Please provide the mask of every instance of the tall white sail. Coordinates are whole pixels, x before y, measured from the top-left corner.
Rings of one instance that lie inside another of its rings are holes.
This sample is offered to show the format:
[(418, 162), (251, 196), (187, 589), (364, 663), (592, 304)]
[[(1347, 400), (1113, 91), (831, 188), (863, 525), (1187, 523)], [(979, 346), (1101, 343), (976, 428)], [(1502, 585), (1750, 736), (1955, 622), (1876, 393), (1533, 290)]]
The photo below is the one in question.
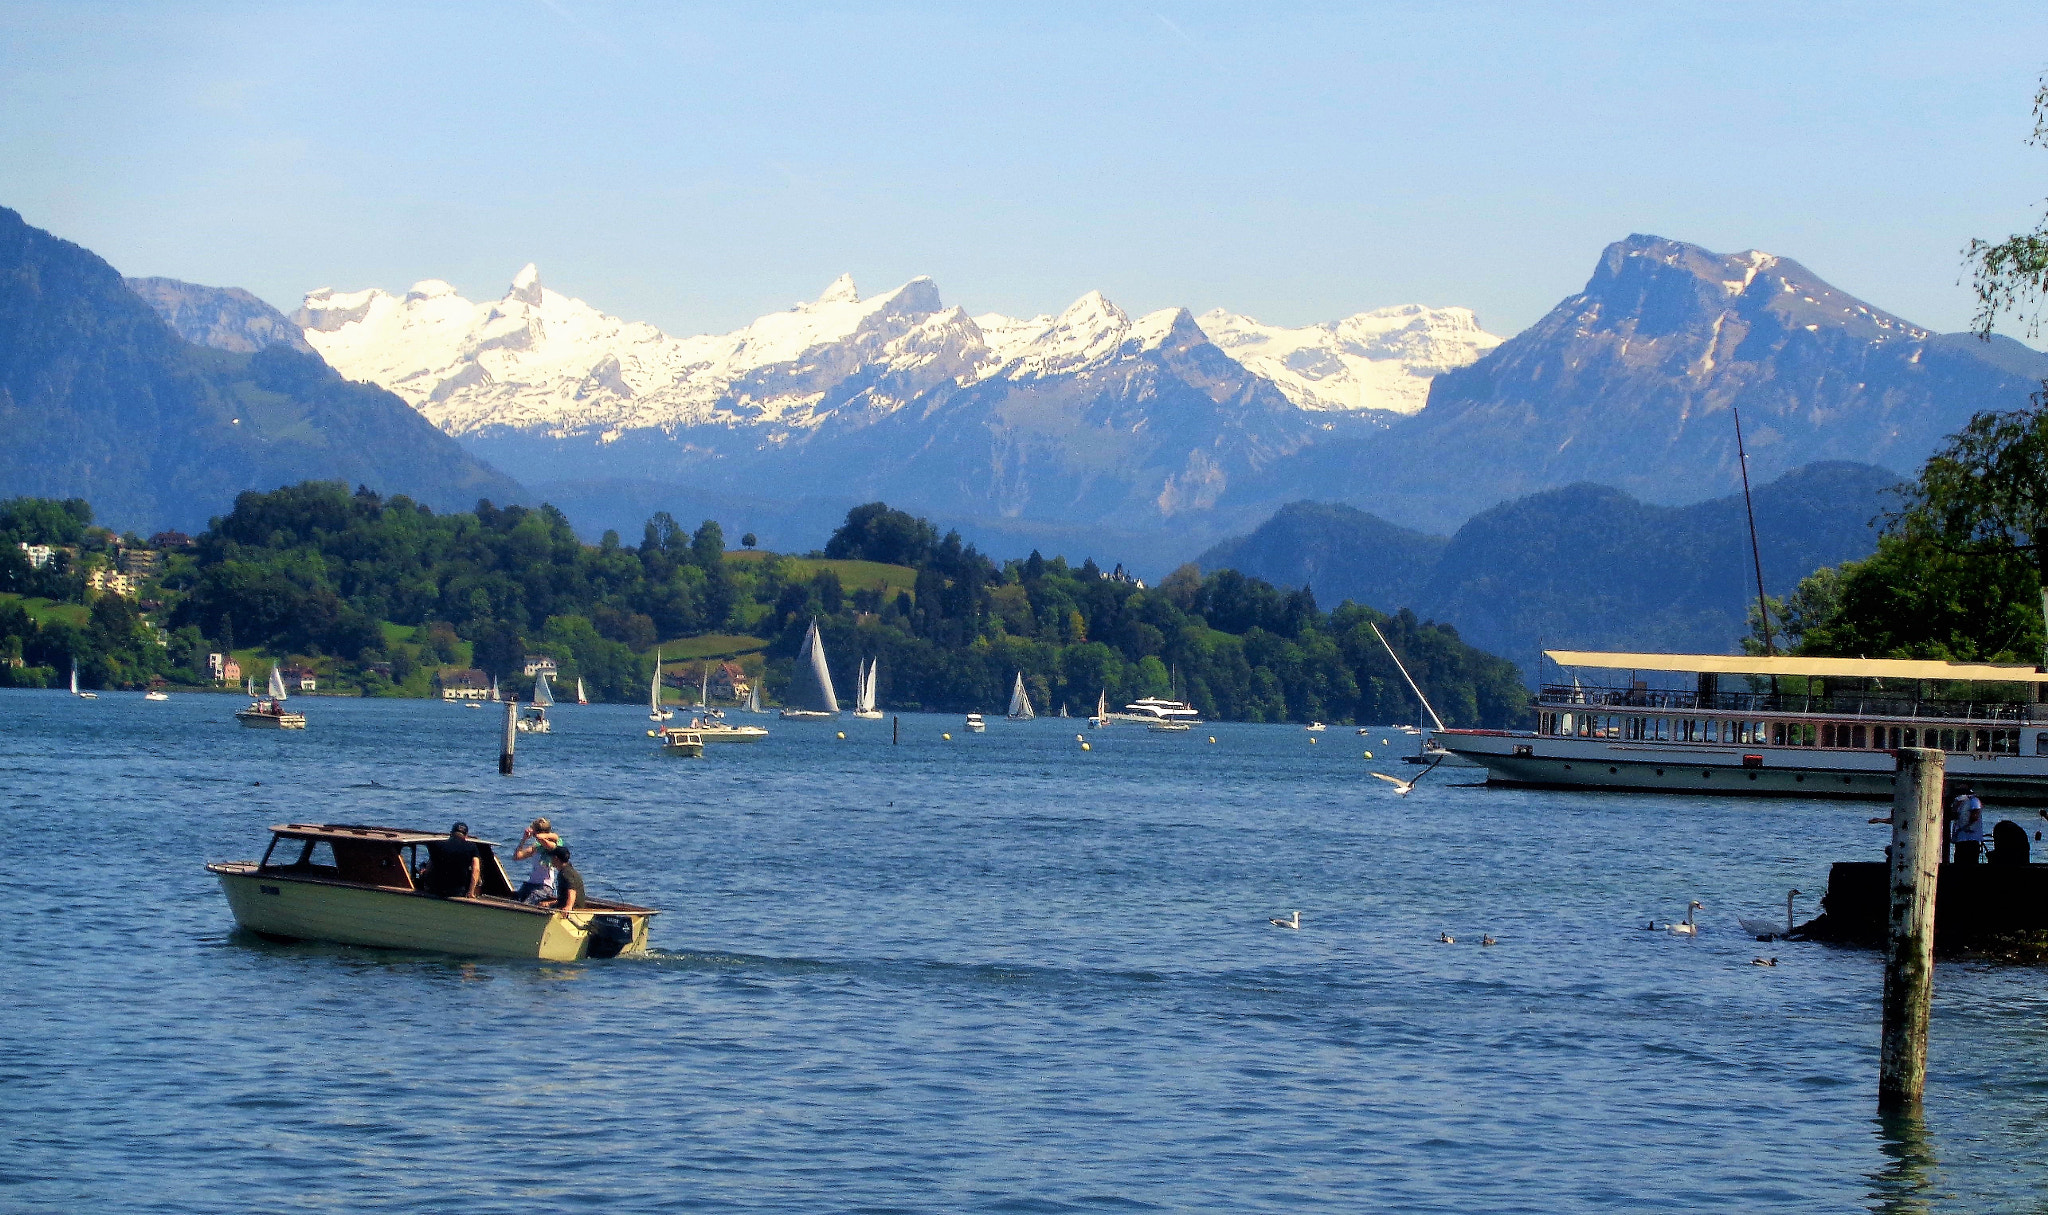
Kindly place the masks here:
[(1014, 720), (1032, 719), (1035, 715), (1019, 671), (1016, 676), (1007, 716)]
[(873, 713), (877, 711), (877, 687), (878, 659), (871, 659), (860, 666), (856, 711), (860, 713)]
[(70, 691), (75, 697), (79, 692), (79, 688), (77, 666), (75, 659), (71, 667), (70, 678)]
[(817, 623), (814, 617), (797, 660), (797, 676), (794, 689), (796, 704), (802, 709), (817, 712), (837, 714), (840, 710), (832, 683)]
[(543, 671), (538, 674), (533, 691), (532, 703), (537, 706), (550, 707), (555, 703), (546, 673)]
[(750, 686), (749, 695), (745, 707), (748, 712), (755, 713), (761, 713), (760, 688), (758, 682)]
[(700, 695), (699, 708), (708, 707), (708, 661), (700, 667)]
[(279, 666), (273, 665), (269, 679), (268, 696), (275, 701), (283, 701), (287, 699), (287, 693)]
[(490, 700), (495, 703), (500, 701), (501, 697), (498, 679), (494, 676), (492, 682), (491, 693)]
[(650, 698), (649, 702), (650, 716), (658, 719), (661, 711), (661, 652), (657, 650), (650, 687)]
[(583, 679), (579, 676), (577, 682), (577, 703), (580, 705), (588, 705), (588, 701)]

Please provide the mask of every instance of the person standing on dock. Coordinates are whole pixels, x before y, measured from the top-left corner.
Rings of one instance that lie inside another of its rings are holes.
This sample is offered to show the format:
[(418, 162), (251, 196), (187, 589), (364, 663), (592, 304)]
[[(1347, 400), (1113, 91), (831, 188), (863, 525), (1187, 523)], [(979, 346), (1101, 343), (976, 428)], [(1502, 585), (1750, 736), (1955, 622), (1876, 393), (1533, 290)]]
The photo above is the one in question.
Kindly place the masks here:
[(1982, 802), (1967, 784), (1952, 802), (1952, 816), (1954, 824), (1955, 863), (1976, 865), (1980, 861), (1985, 834)]

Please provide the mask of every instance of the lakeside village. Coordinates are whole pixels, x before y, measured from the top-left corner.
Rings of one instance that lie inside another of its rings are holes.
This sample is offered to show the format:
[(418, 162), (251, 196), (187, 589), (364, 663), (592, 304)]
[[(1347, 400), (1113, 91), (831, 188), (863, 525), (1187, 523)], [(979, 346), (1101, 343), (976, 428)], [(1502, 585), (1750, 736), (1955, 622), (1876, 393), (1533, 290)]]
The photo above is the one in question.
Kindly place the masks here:
[(273, 669), (293, 693), (472, 700), (529, 696), (543, 674), (558, 694), (614, 703), (645, 703), (658, 657), (665, 701), (786, 704), (808, 629), (817, 625), (840, 687), (857, 687), (866, 668), (878, 701), (900, 711), (988, 711), (1008, 704), (1017, 684), (1050, 714), (1161, 697), (1186, 701), (1210, 720), (1378, 722), (1415, 719), (1418, 704), (1371, 628), (1383, 629), (1451, 725), (1504, 727), (1534, 720), (1516, 667), (1462, 642), (1453, 629), (1347, 602), (1324, 613), (1307, 589), (1287, 591), (1230, 570), (1180, 569), (1153, 587), (1122, 570), (1034, 554), (998, 562), (928, 521), (877, 503), (854, 508), (821, 549), (800, 556), (760, 551), (750, 533), (732, 550), (715, 520), (688, 532), (664, 513), (649, 519), (637, 546), (610, 532), (588, 545), (555, 507), (493, 507), (442, 516), (405, 497), (314, 482), (241, 497), (196, 538), (164, 532), (145, 540), (94, 525), (88, 502), (17, 499), (0, 506), (0, 684), (61, 688), (75, 669), (81, 689), (234, 690), (265, 687)]

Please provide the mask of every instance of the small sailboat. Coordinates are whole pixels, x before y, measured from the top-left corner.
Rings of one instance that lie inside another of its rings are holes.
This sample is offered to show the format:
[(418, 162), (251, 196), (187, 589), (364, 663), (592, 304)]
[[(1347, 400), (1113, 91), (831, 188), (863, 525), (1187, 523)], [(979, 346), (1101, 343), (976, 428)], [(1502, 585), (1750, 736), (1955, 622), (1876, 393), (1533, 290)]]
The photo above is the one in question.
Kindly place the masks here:
[(880, 721), (885, 715), (877, 708), (878, 690), (877, 680), (878, 670), (878, 659), (869, 659), (860, 673), (855, 718)]
[(583, 679), (579, 675), (577, 683), (576, 703), (580, 706), (587, 706), (589, 703), (587, 696)]
[(749, 695), (744, 707), (745, 711), (751, 714), (762, 715), (766, 713), (761, 703), (759, 684), (750, 685)]
[(490, 701), (494, 703), (499, 703), (502, 699), (500, 691), (498, 678), (493, 676), (491, 688)]
[(96, 693), (91, 691), (81, 691), (79, 687), (77, 665), (74, 658), (70, 674), (70, 691), (73, 696), (83, 699), (97, 699)]
[(542, 671), (537, 675), (530, 704), (523, 710), (515, 726), (520, 732), (545, 734), (552, 732), (546, 710), (555, 704), (546, 672)]
[(657, 650), (650, 687), (649, 720), (659, 722), (673, 718), (673, 711), (662, 708), (661, 700), (662, 693), (661, 676), (661, 653)]
[(816, 619), (810, 625), (796, 662), (796, 678), (792, 688), (793, 704), (782, 709), (780, 715), (783, 720), (818, 721), (837, 719), (840, 710), (831, 679)]
[(700, 665), (700, 689), (699, 710), (705, 709), (709, 707), (708, 690), (708, 676), (709, 664), (706, 662)]
[(1066, 719), (1070, 717), (1067, 703), (1063, 701), (1060, 708), (1059, 718)]
[(1019, 670), (1015, 677), (1012, 694), (1006, 716), (1013, 721), (1030, 720), (1036, 716)]
[(252, 700), (251, 704), (235, 714), (237, 721), (245, 727), (279, 729), (305, 729), (307, 717), (301, 712), (289, 711), (284, 707), (288, 696), (279, 666), (273, 665), (270, 673), (267, 696)]
[(1106, 688), (1104, 688), (1099, 696), (1095, 714), (1087, 720), (1091, 728), (1101, 728), (1109, 724)]

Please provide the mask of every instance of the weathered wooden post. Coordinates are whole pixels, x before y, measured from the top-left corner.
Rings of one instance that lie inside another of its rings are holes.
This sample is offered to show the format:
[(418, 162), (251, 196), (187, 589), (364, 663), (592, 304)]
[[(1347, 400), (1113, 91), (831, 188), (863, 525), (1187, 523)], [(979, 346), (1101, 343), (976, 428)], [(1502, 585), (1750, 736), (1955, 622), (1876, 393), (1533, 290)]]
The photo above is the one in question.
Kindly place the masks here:
[(513, 773), (516, 730), (517, 700), (513, 697), (505, 702), (506, 709), (502, 747), (499, 762), (500, 774), (509, 776)]
[(892, 745), (900, 745), (900, 716), (892, 716)]
[(1902, 1111), (1919, 1106), (1924, 1086), (1933, 974), (1934, 925), (1940, 865), (1944, 751), (1926, 748), (1904, 748), (1895, 752), (1897, 759), (1889, 885), (1889, 918), (1884, 981), (1878, 1103), (1881, 1111)]

